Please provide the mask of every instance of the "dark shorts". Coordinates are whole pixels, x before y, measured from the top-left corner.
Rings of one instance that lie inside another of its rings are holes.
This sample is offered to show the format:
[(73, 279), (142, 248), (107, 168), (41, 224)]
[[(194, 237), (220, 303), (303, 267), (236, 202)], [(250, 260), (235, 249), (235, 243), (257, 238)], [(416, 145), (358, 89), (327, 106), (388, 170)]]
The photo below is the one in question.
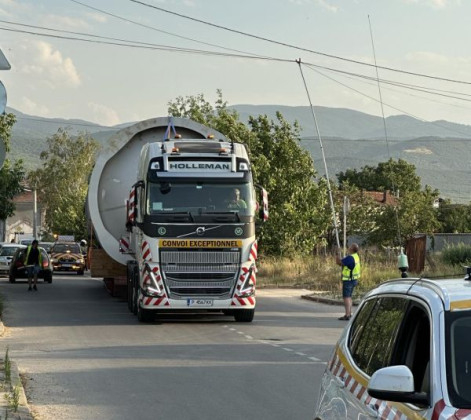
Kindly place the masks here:
[(347, 281), (342, 281), (343, 285), (342, 288), (342, 294), (343, 298), (345, 298), (352, 297), (353, 291), (355, 287), (357, 284), (357, 280), (345, 280)]
[(35, 275), (39, 274), (40, 270), (40, 269), (39, 265), (36, 265), (32, 266), (26, 266), (27, 273), (28, 277), (32, 277)]

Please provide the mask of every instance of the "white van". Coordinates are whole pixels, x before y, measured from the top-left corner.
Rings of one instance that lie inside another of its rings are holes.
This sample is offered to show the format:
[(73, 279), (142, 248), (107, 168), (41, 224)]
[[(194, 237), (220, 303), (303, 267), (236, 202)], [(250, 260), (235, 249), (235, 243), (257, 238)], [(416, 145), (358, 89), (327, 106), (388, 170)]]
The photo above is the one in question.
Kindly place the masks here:
[(344, 330), (324, 373), (314, 419), (319, 420), (364, 419), (370, 418), (385, 419), (428, 419), (432, 420), (459, 419), (471, 419), (471, 269), (464, 279), (432, 279), (416, 278), (398, 279), (385, 282), (365, 296), (354, 316)]

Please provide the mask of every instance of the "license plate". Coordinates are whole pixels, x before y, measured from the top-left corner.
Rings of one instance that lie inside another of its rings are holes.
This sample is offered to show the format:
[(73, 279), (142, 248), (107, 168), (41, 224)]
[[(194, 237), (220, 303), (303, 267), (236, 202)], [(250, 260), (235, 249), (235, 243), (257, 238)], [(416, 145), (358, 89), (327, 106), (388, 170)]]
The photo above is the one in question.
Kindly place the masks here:
[(187, 299), (187, 305), (190, 307), (209, 307), (213, 306), (213, 300), (209, 299)]
[(61, 266), (64, 267), (71, 267), (72, 265), (73, 264), (66, 263), (62, 263)]

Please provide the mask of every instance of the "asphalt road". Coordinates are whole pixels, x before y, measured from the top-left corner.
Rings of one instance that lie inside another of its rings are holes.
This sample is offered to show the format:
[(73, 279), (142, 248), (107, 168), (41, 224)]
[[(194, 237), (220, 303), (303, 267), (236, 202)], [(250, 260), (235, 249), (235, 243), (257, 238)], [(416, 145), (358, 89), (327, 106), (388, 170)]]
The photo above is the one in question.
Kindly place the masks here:
[(4, 298), (3, 322), (7, 328), (5, 336), (0, 339), (0, 351), (3, 355), (8, 347), (10, 355), (27, 379), (25, 388), (32, 410), (38, 420), (159, 419), (263, 420), (312, 419), (320, 379), (338, 336), (345, 324), (336, 319), (343, 313), (341, 307), (327, 305), (301, 299), (300, 295), (307, 292), (296, 290), (259, 290), (254, 323), (235, 323), (232, 317), (220, 315), (170, 316), (149, 324), (139, 324), (136, 317), (129, 312), (126, 303), (109, 295), (105, 289), (102, 280), (68, 273), (55, 276), (52, 284), (39, 284), (39, 292), (28, 292), (25, 282), (10, 284), (6, 278), (0, 278), (0, 293)]

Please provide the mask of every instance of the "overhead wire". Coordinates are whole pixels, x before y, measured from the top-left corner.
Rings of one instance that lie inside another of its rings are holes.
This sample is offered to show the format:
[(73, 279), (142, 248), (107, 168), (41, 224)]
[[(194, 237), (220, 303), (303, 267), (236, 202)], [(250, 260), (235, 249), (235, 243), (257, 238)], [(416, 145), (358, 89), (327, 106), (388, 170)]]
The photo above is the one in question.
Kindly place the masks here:
[[(428, 121), (423, 118), (402, 109), (394, 106), (387, 103), (384, 103), (387, 107), (403, 114), (424, 122), (426, 122), (433, 125), (465, 136), (469, 136), (469, 133), (463, 132), (447, 126), (442, 125), (434, 121)], [(330, 76), (326, 75), (320, 71), (312, 67), (316, 67), (309, 64), (303, 64), (304, 66), (322, 76), (334, 82), (363, 96), (376, 102), (380, 101), (376, 98), (350, 86), (341, 82)]]
[[(335, 55), (324, 53), (314, 50), (279, 41), (238, 30), (196, 18), (169, 10), (159, 6), (149, 4), (139, 0), (127, 0), (129, 1), (150, 8), (157, 10), (199, 23), (234, 33), (260, 40), (278, 45), (296, 49), (300, 51), (309, 52), (318, 55), (334, 59), (370, 67), (376, 67), (373, 64), (357, 60), (350, 59)], [(466, 81), (436, 76), (393, 68), (385, 66), (376, 66), (380, 69), (415, 76), (461, 84), (471, 85), (471, 81)]]
[(216, 44), (206, 42), (167, 31), (139, 22), (121, 16), (93, 6), (87, 4), (77, 0), (69, 0), (69, 1), (98, 12), (112, 17), (135, 25), (161, 33), (189, 41), (202, 44), (203, 45), (219, 48), (230, 51), (247, 54), (252, 54), (246, 52), (235, 49), (230, 48)]
[[(91, 39), (81, 38), (69, 36), (57, 35), (36, 32), (11, 28), (0, 27), (0, 30), (19, 33), (65, 40), (79, 41), (83, 42), (126, 47), (131, 48), (136, 48), (152, 50), (159, 50), (164, 51), (186, 53), (217, 56), (249, 59), (275, 61), (282, 62), (289, 62), (293, 63), (295, 60), (284, 59), (273, 57), (248, 55), (202, 50), (164, 45), (147, 43), (134, 41), (126, 41), (114, 38), (104, 37), (90, 34), (86, 35), (97, 38), (107, 39), (109, 40)], [(116, 41), (110, 41), (114, 39)]]
[[(184, 48), (138, 41), (109, 37), (81, 32), (66, 31), (53, 28), (44, 27), (3, 20), (0, 20), (3, 23), (38, 29), (58, 33), (64, 33), (94, 38), (89, 39), (67, 36), (55, 35), (30, 31), (26, 31), (17, 29), (0, 27), (0, 30), (29, 34), (29, 35), (49, 37), (60, 39), (94, 43), (131, 48), (140, 48), (173, 52), (209, 55), (238, 58), (264, 60), (283, 62), (287, 63), (296, 62), (296, 60), (264, 56), (258, 56), (251, 53), (241, 54), (223, 53), (216, 51), (212, 51)], [(382, 79), (380, 79), (381, 83), (390, 84), (397, 87), (414, 90), (428, 94), (440, 96), (470, 102), (471, 100), (465, 98), (449, 95), (442, 94), (440, 90), (431, 88)], [(303, 66), (322, 68), (329, 71), (351, 76), (357, 78), (367, 80), (376, 80), (370, 76), (342, 70), (330, 67), (317, 65), (312, 63), (303, 62)], [(362, 95), (374, 100), (376, 99), (336, 80), (332, 78), (330, 79)], [(423, 121), (425, 120), (404, 110), (385, 104), (389, 107), (405, 114)], [(471, 96), (464, 93), (449, 91), (444, 91), (458, 95)], [(468, 135), (457, 130), (452, 130), (448, 127), (442, 126), (441, 127), (461, 134)], [(78, 4), (83, 4), (75, 0), (70, 0)], [(329, 77), (319, 72), (324, 77)]]

